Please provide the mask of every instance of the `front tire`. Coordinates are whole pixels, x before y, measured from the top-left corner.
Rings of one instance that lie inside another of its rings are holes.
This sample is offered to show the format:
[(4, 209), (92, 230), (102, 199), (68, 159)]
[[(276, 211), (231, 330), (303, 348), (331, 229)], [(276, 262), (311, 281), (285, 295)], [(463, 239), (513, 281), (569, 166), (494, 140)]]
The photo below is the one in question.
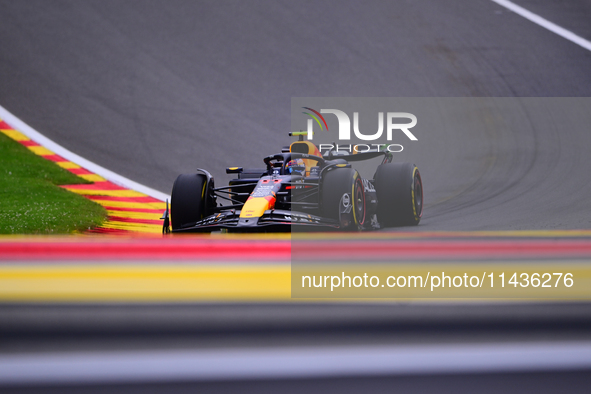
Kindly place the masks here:
[(196, 222), (203, 219), (207, 212), (207, 177), (202, 174), (183, 174), (178, 176), (174, 183), (171, 198), (171, 222), (173, 231), (189, 227), (194, 226)]
[(375, 179), (375, 185), (378, 201), (377, 217), (380, 224), (386, 227), (418, 225), (421, 219), (423, 212), (423, 193), (422, 180), (418, 169), (414, 164), (408, 163), (387, 163), (379, 166), (376, 172)]

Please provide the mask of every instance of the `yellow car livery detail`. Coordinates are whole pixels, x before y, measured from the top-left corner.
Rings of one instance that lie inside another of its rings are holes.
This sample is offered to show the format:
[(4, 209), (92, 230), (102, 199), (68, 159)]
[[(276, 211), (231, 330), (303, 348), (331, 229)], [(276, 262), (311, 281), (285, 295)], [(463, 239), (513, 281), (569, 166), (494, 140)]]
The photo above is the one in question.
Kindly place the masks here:
[(240, 218), (253, 218), (262, 216), (266, 210), (274, 209), (276, 199), (274, 195), (270, 195), (265, 197), (251, 197), (247, 200), (242, 209), (240, 214)]

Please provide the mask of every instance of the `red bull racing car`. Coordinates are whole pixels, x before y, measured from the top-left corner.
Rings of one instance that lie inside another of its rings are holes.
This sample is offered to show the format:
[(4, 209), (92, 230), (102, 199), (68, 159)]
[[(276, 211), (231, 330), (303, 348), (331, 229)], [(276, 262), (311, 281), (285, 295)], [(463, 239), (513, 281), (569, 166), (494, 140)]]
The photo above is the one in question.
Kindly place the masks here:
[[(350, 153), (332, 149), (322, 154), (312, 142), (303, 140), (304, 131), (289, 134), (299, 136), (299, 140), (284, 148), (281, 152), (264, 158), (265, 168), (255, 169), (244, 169), (240, 167), (227, 168), (226, 173), (237, 175), (227, 186), (216, 188), (213, 177), (205, 170), (199, 168), (195, 174), (180, 174), (173, 185), (170, 208), (164, 214), (164, 231), (168, 232), (171, 223), (173, 232), (208, 232), (221, 229), (232, 231), (290, 231), (293, 227), (350, 230), (368, 230), (394, 226), (417, 225), (422, 218), (423, 192), (421, 177), (417, 166), (409, 163), (392, 163), (393, 154), (385, 149), (376, 149), (360, 153)], [(382, 158), (372, 179), (364, 179), (350, 164), (374, 158)]]

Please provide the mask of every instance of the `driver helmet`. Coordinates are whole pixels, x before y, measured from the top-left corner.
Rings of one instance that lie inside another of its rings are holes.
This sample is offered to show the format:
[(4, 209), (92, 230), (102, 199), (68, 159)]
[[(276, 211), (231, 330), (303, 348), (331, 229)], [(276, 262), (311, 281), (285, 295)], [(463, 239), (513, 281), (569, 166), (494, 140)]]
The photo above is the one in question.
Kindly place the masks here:
[(304, 161), (301, 159), (296, 159), (289, 161), (286, 165), (286, 171), (288, 174), (295, 175), (299, 175), (303, 176), (305, 173), (306, 169)]

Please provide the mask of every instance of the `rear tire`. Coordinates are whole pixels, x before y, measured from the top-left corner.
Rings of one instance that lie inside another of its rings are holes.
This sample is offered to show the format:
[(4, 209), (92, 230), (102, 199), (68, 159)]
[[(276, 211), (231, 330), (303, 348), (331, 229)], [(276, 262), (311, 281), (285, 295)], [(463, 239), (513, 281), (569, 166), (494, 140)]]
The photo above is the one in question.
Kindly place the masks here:
[(421, 176), (418, 169), (414, 164), (408, 163), (387, 163), (379, 166), (376, 172), (375, 179), (375, 185), (378, 201), (377, 217), (380, 224), (385, 227), (418, 225), (422, 217), (423, 201), (423, 192)]
[(365, 193), (362, 181), (357, 171), (351, 168), (338, 168), (327, 172), (323, 178), (321, 204), (322, 202), (321, 212), (322, 216), (331, 219), (336, 220), (340, 223), (341, 229), (348, 230), (360, 230), (363, 226), (365, 222)]
[(178, 176), (173, 186), (171, 198), (171, 222), (173, 231), (189, 227), (194, 226), (196, 222), (203, 219), (207, 212), (207, 176), (200, 174), (183, 174)]

